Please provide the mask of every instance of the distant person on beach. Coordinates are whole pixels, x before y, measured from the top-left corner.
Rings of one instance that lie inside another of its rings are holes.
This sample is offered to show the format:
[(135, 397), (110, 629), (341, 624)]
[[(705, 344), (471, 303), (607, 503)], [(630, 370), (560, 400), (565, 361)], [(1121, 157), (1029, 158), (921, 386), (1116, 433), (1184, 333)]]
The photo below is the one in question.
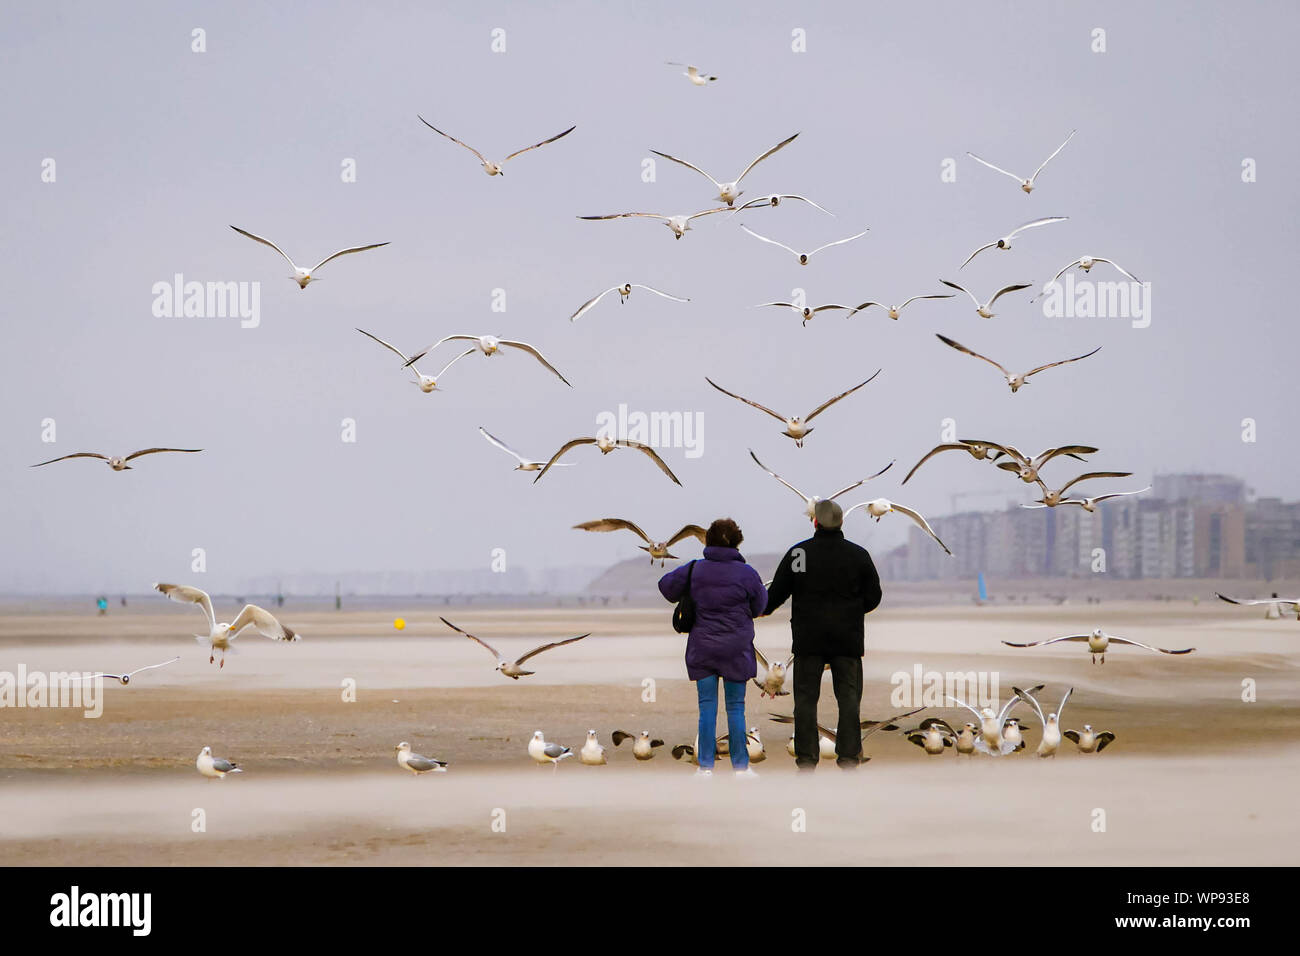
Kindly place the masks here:
[(99, 616), (106, 615), (108, 606), (108, 601), (106, 597), (102, 596), (97, 599), (96, 604)]
[(687, 639), (685, 655), (688, 677), (696, 683), (699, 709), (697, 751), (698, 774), (711, 776), (716, 758), (716, 732), (719, 679), (723, 681), (731, 766), (739, 775), (758, 776), (749, 766), (744, 702), (747, 683), (757, 675), (753, 619), (762, 613), (768, 598), (760, 576), (745, 560), (737, 548), (744, 538), (739, 526), (728, 517), (715, 520), (707, 530), (702, 560), (689, 562), (664, 575), (659, 582), (660, 593), (670, 602), (678, 602), (687, 593), (687, 580), (697, 613)]
[(836, 755), (840, 768), (856, 768), (861, 762), (860, 706), (863, 687), (864, 615), (876, 609), (882, 598), (879, 576), (868, 551), (845, 538), (841, 529), (844, 512), (833, 500), (817, 501), (814, 511), (814, 535), (790, 548), (782, 559), (772, 581), (764, 614), (770, 614), (792, 597), (791, 630), (794, 662), (793, 685), (796, 765), (801, 771), (813, 771), (820, 758), (818, 707), (823, 671), (829, 667), (838, 708)]

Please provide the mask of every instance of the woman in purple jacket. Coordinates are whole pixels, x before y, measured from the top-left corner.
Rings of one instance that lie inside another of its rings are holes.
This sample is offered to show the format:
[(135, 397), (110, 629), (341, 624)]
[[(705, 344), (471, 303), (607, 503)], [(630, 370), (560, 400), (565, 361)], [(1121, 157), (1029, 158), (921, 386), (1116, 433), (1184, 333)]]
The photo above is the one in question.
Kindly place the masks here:
[(666, 600), (676, 603), (685, 593), (688, 569), (694, 564), (690, 590), (696, 606), (696, 619), (687, 639), (685, 658), (689, 678), (697, 684), (699, 707), (697, 773), (711, 776), (716, 756), (716, 731), (719, 677), (724, 683), (730, 758), (734, 771), (749, 776), (758, 776), (749, 766), (744, 703), (747, 682), (756, 676), (753, 619), (766, 609), (767, 594), (759, 574), (746, 563), (737, 548), (744, 536), (734, 520), (724, 518), (713, 521), (706, 534), (703, 560), (679, 567), (660, 579), (659, 588)]

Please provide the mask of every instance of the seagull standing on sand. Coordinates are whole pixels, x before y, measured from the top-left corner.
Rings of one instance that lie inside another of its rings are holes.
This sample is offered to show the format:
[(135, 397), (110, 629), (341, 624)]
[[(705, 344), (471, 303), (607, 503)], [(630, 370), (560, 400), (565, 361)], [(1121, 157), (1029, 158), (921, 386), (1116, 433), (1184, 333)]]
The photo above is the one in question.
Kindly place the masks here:
[(612, 733), (612, 742), (617, 748), (625, 739), (633, 739), (633, 756), (639, 761), (651, 760), (654, 756), (654, 748), (664, 746), (664, 741), (660, 739), (652, 739), (648, 731), (643, 731), (634, 738), (632, 734), (617, 730)]
[(953, 747), (955, 732), (945, 723), (936, 719), (926, 727), (908, 733), (906, 739), (911, 742), (923, 748), (928, 755), (941, 755), (945, 749)]
[(1025, 230), (1056, 222), (1067, 220), (1070, 217), (1045, 217), (1024, 223), (1005, 236), (985, 244), (975, 250), (959, 268), (963, 268), (981, 252), (991, 248), (1010, 251), (1014, 237)]
[(241, 773), (242, 769), (235, 763), (222, 758), (213, 757), (210, 746), (204, 746), (196, 759), (196, 767), (199, 773), (210, 778), (220, 779), (231, 773)]
[(219, 649), (224, 652), (219, 666), (224, 667), (225, 654), (230, 650), (232, 642), (246, 629), (250, 627), (263, 636), (273, 640), (296, 643), (300, 638), (297, 633), (281, 624), (276, 617), (264, 609), (248, 603), (230, 623), (217, 622), (210, 597), (205, 591), (193, 587), (163, 583), (154, 583), (152, 587), (173, 601), (199, 605), (207, 620), (210, 632), (206, 635), (195, 634), (195, 638), (201, 644), (208, 644), (211, 651), (209, 663), (215, 662), (215, 650)]
[(540, 764), (551, 763), (555, 769), (563, 758), (574, 756), (571, 750), (556, 743), (546, 742), (542, 730), (537, 730), (529, 742), (527, 749), (531, 758)]
[(97, 453), (76, 453), (63, 456), (31, 466), (37, 467), (64, 460), (75, 458), (94, 458), (106, 461), (111, 469), (118, 472), (125, 470), (132, 470), (133, 466), (126, 463), (141, 456), (163, 452), (172, 452), (195, 453), (202, 451), (202, 449), (163, 448), (159, 447), (137, 451), (123, 457), (109, 456)]
[(341, 256), (386, 246), (388, 242), (346, 248), (332, 254), (308, 269), (304, 269), (298, 266), (274, 243), (268, 239), (231, 225), (232, 229), (247, 237), (272, 248), (288, 262), (294, 273), (289, 277), (297, 282), (301, 290), (305, 290), (308, 284), (316, 279), (315, 272), (328, 262)]
[(571, 440), (561, 447), (544, 466), (534, 479), (534, 484), (567, 452), (573, 448), (586, 444), (595, 444), (602, 454), (606, 455), (618, 448), (631, 448), (639, 451), (648, 456), (664, 474), (668, 476), (674, 483), (680, 486), (681, 482), (657, 453), (649, 445), (626, 439), (614, 439), (606, 434), (594, 437), (584, 437)]
[(521, 665), (531, 658), (548, 650), (577, 642), (590, 635), (590, 632), (568, 639), (543, 645), (535, 648), (513, 661), (509, 661), (487, 643), (453, 624), (443, 617), (438, 618), (450, 628), (464, 635), (490, 652), (497, 660), (497, 665), (494, 669), (500, 672), (505, 676), (517, 680), (523, 676), (530, 676), (536, 672), (524, 670)]
[(963, 728), (954, 738), (954, 742), (957, 753), (961, 755), (973, 756), (976, 750), (975, 741), (978, 729), (974, 723), (966, 722)]
[(533, 145), (509, 154), (500, 163), (491, 161), (484, 157), (479, 151), (433, 126), (417, 114), (417, 118), (432, 130), (472, 152), (479, 160), (485, 173), (489, 176), (504, 175), (504, 163), (515, 157), (532, 150), (556, 141), (572, 132), (577, 126), (572, 126), (561, 133)]
[(1019, 183), (1021, 188), (1028, 196), (1034, 188), (1036, 178), (1050, 161), (1059, 153), (1078, 130), (1072, 130), (1065, 140), (1034, 172), (1030, 177), (1026, 179), (1006, 170), (996, 166), (968, 151), (967, 155), (989, 168), (1015, 179)]
[(977, 313), (982, 317), (987, 319), (996, 316), (991, 310), (994, 303), (1002, 296), (1009, 293), (1031, 287), (1033, 283), (1019, 283), (1006, 286), (995, 292), (987, 302), (982, 303), (967, 289), (948, 280), (939, 280), (944, 284), (967, 294), (975, 304)]
[(795, 255), (800, 265), (807, 265), (812, 256), (824, 249), (849, 242), (866, 235), (868, 229), (847, 238), (827, 243), (814, 249), (810, 252), (800, 252), (775, 240), (757, 234), (742, 224), (741, 228), (752, 236), (765, 242), (776, 245)]
[(776, 153), (795, 139), (800, 133), (796, 133), (779, 143), (756, 158), (738, 175), (734, 181), (726, 182), (721, 182), (715, 179), (698, 167), (686, 161), (657, 150), (650, 150), (656, 155), (694, 170), (709, 179), (719, 190), (717, 198), (729, 206), (733, 205), (735, 201), (743, 192), (738, 188), (741, 180), (760, 162)]
[(549, 363), (538, 349), (526, 342), (502, 339), (491, 335), (478, 336), (466, 334), (454, 334), (443, 338), (406, 361), (404, 367), (412, 366), (429, 352), (448, 341), (467, 341), (475, 343), (475, 347), (487, 357), (495, 355), (504, 347), (519, 349), (531, 355), (541, 364), (567, 385), (572, 385), (554, 366)]
[(1145, 644), (1106, 633), (1100, 628), (1095, 628), (1087, 634), (1070, 635), (1040, 641), (1024, 643), (1002, 642), (1008, 646), (1022, 648), (1042, 646), (1063, 642), (1087, 643), (1093, 664), (1104, 664), (1105, 654), (1109, 645), (1114, 644), (1137, 646), (1151, 651), (1172, 655), (1185, 655), (1193, 652), (1196, 648), (1168, 649)]
[(1009, 371), (999, 363), (945, 336), (936, 333), (936, 337), (951, 348), (982, 360), (994, 366), (1003, 374), (1010, 389), (1013, 394), (1026, 384), (1029, 377), (1048, 369), (1082, 360), (1095, 354), (1101, 347), (1079, 356), (1038, 366), (1026, 372), (1017, 374)]
[(1017, 752), (1024, 749), (1026, 745), (1023, 736), (1021, 727), (1018, 718), (1009, 717), (1006, 722), (1003, 729), (1003, 739), (1009, 741), (1014, 745), (1014, 751)]
[(651, 540), (637, 525), (624, 519), (614, 518), (603, 518), (574, 525), (573, 529), (594, 532), (608, 532), (618, 530), (630, 530), (647, 543), (639, 548), (648, 552), (651, 564), (658, 559), (663, 567), (665, 559), (678, 560), (677, 556), (671, 554), (669, 550), (673, 544), (693, 536), (703, 544), (705, 540), (706, 530), (699, 525), (689, 524), (685, 526), (668, 540), (656, 542)]
[[(518, 463), (513, 470), (528, 471), (540, 471), (547, 465), (547, 461), (536, 461), (525, 458), (480, 426), (479, 431), (490, 443), (506, 452), (516, 459)], [(572, 463), (562, 463), (559, 467), (569, 467)]]
[(1064, 732), (1064, 736), (1076, 744), (1079, 751), (1086, 754), (1103, 751), (1115, 738), (1115, 734), (1108, 731), (1097, 732), (1088, 724), (1083, 724), (1083, 731), (1068, 729)]
[(1013, 691), (1018, 699), (1022, 700), (1030, 705), (1043, 723), (1042, 738), (1036, 750), (1038, 758), (1055, 757), (1062, 738), (1059, 721), (1065, 705), (1073, 691), (1072, 687), (1066, 691), (1056, 711), (1046, 715), (1034, 696), (1043, 686), (1039, 685), (1028, 692), (1013, 687)]
[(746, 745), (749, 762), (752, 764), (764, 761), (766, 758), (766, 753), (757, 727), (751, 727), (747, 734)]
[(885, 308), (890, 319), (898, 320), (901, 310), (913, 301), (931, 299), (944, 299), (954, 297), (954, 294), (929, 294), (912, 296), (898, 305), (888, 305), (880, 302), (868, 301), (858, 305), (848, 317), (874, 306)]
[(426, 394), (439, 389), (437, 382), (448, 370), (451, 366), (461, 359), (473, 353), (475, 349), (471, 348), (459, 354), (444, 366), (438, 374), (432, 377), (424, 375), (414, 366), (405, 354), (391, 344), (364, 330), (358, 328), (357, 331), (365, 335), (396, 354), (404, 363), (403, 367), (409, 367), (415, 376), (414, 383)]
[(570, 316), (570, 320), (574, 321), (592, 308), (610, 293), (617, 292), (620, 298), (620, 304), (624, 303), (630, 295), (633, 288), (639, 288), (671, 300), (679, 302), (690, 302), (689, 298), (679, 297), (638, 283), (624, 283), (623, 285), (612, 287), (585, 302), (577, 311)]
[(605, 748), (599, 743), (596, 730), (589, 729), (585, 743), (579, 752), (580, 762), (585, 765), (605, 765), (607, 761), (605, 755)]
[(743, 402), (773, 417), (785, 424), (783, 434), (795, 441), (796, 447), (802, 447), (807, 435), (814, 429), (807, 424), (815, 417), (842, 399), (853, 393), (874, 379), (882, 371), (878, 369), (873, 375), (863, 382), (825, 401), (803, 417), (790, 417), (784, 416), (758, 403), (723, 388), (706, 376), (706, 381), (713, 387), (724, 394)]
[(884, 515), (893, 512), (897, 512), (910, 518), (938, 543), (943, 550), (951, 556), (952, 553), (936, 534), (922, 515), (914, 510), (885, 498), (880, 498), (859, 503), (844, 511), (845, 520), (851, 512), (859, 508), (865, 508), (868, 514), (879, 522)]
[(670, 228), (677, 240), (681, 239), (686, 231), (694, 231), (690, 223), (693, 219), (716, 213), (731, 211), (731, 207), (722, 206), (690, 214), (668, 215), (637, 212), (601, 215), (579, 216), (581, 220), (596, 221), (611, 220), (621, 218), (639, 217), (661, 220)]
[(879, 476), (892, 467), (893, 461), (876, 473), (858, 481), (824, 498), (817, 496), (810, 496), (800, 491), (780, 476), (766, 467), (750, 449), (751, 457), (760, 468), (772, 477), (795, 493), (805, 501), (807, 515), (810, 519), (814, 517), (814, 510), (816, 503), (822, 500), (832, 500), (858, 487), (862, 484)]
[(447, 762), (431, 758), (412, 752), (410, 743), (403, 741), (395, 748), (399, 766), (410, 771), (414, 776), (429, 772), (446, 772)]

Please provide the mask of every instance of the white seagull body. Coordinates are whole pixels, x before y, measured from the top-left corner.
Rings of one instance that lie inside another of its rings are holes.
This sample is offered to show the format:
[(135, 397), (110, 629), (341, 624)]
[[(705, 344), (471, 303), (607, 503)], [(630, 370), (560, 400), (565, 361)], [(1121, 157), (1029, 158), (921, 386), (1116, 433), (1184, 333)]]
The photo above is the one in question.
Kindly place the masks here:
[(70, 683), (82, 681), (105, 679), (116, 680), (123, 685), (128, 685), (135, 675), (144, 671), (159, 668), (179, 661), (182, 658), (178, 656), (163, 662), (138, 668), (122, 674), (112, 674), (101, 672), (81, 676), (68, 682)]
[(783, 194), (776, 193), (758, 197), (745, 202), (739, 207), (734, 207), (735, 212), (766, 206), (777, 207), (785, 200), (796, 200), (804, 202), (833, 217), (834, 214), (807, 197), (796, 194)]
[(133, 466), (127, 464), (132, 460), (145, 455), (163, 452), (172, 452), (195, 453), (202, 451), (202, 449), (186, 449), (157, 447), (137, 451), (125, 456), (109, 456), (97, 453), (76, 453), (63, 456), (30, 466), (37, 467), (64, 460), (76, 458), (94, 458), (106, 461), (110, 468), (115, 471), (132, 470)]
[(953, 349), (984, 361), (996, 367), (1003, 375), (1012, 393), (1016, 393), (1021, 387), (1027, 384), (1030, 377), (1043, 371), (1054, 367), (1079, 361), (1095, 354), (1101, 347), (1079, 356), (1042, 365), (1022, 373), (1013, 373), (997, 362), (943, 335), (936, 333), (936, 337)]
[(913, 296), (896, 305), (888, 305), (884, 303), (872, 301), (865, 302), (855, 307), (849, 317), (872, 306), (880, 307), (886, 310), (890, 319), (898, 320), (902, 309), (915, 300), (940, 299), (952, 298), (955, 294), (928, 294)]
[(1031, 706), (1043, 724), (1042, 737), (1036, 751), (1038, 758), (1054, 757), (1059, 747), (1062, 737), (1059, 720), (1066, 703), (1073, 692), (1073, 688), (1067, 689), (1056, 711), (1045, 715), (1034, 695), (1042, 689), (1042, 684), (1028, 692), (1013, 687), (1013, 691), (1018, 699), (1022, 700)]
[(667, 61), (666, 65), (685, 66), (687, 69), (682, 75), (688, 78), (692, 84), (698, 87), (706, 86), (710, 82), (718, 81), (718, 76), (709, 75), (702, 73), (695, 66), (677, 62)]
[(802, 447), (807, 436), (813, 429), (809, 424), (811, 420), (828, 408), (872, 381), (882, 371), (878, 369), (873, 375), (863, 382), (825, 401), (804, 416), (786, 417), (765, 406), (723, 388), (706, 376), (706, 381), (717, 390), (757, 409), (784, 423), (785, 427), (783, 434), (795, 441), (796, 447)]
[(224, 651), (220, 666), (224, 667), (225, 654), (230, 648), (233, 641), (246, 629), (251, 628), (263, 636), (273, 640), (296, 643), (300, 638), (297, 633), (281, 624), (276, 617), (264, 609), (247, 603), (231, 623), (217, 622), (210, 597), (205, 591), (193, 587), (163, 583), (154, 583), (152, 587), (173, 601), (199, 605), (208, 623), (209, 631), (207, 635), (195, 634), (197, 642), (210, 646), (210, 664), (215, 661), (215, 649)]
[(241, 773), (242, 769), (235, 763), (222, 758), (213, 757), (210, 746), (204, 746), (196, 759), (196, 767), (199, 773), (206, 777), (220, 779), (231, 773)]
[(970, 291), (959, 285), (948, 280), (939, 280), (944, 284), (967, 294), (975, 304), (977, 313), (984, 318), (991, 318), (996, 315), (992, 311), (992, 307), (1000, 297), (1008, 293), (1031, 287), (1033, 283), (1019, 283), (1006, 286), (995, 292), (987, 302), (981, 303)]
[(551, 763), (555, 768), (562, 759), (573, 756), (572, 751), (568, 748), (556, 743), (546, 742), (542, 730), (537, 730), (529, 742), (527, 749), (530, 757), (540, 764)]
[(604, 518), (574, 525), (573, 529), (594, 532), (607, 532), (619, 530), (630, 530), (647, 543), (639, 548), (648, 552), (651, 564), (656, 560), (660, 561), (662, 567), (666, 559), (678, 560), (677, 556), (671, 554), (669, 549), (676, 543), (687, 538), (694, 537), (703, 544), (707, 530), (698, 525), (689, 524), (680, 529), (676, 534), (666, 541), (653, 541), (633, 522), (618, 518)]
[(968, 151), (967, 155), (989, 168), (1015, 179), (1019, 184), (1021, 189), (1027, 194), (1031, 193), (1035, 185), (1036, 178), (1050, 161), (1059, 153), (1078, 130), (1072, 130), (1065, 140), (1034, 172), (1031, 176), (1026, 179), (1016, 174), (996, 166)]
[(680, 240), (686, 231), (694, 231), (690, 222), (694, 219), (716, 213), (730, 211), (732, 207), (722, 206), (691, 214), (669, 215), (635, 212), (616, 214), (584, 216), (579, 216), (580, 219), (591, 221), (611, 220), (621, 218), (639, 217), (660, 220), (672, 231), (676, 239)]
[(465, 341), (473, 343), (475, 347), (486, 356), (490, 357), (500, 352), (502, 348), (512, 348), (521, 350), (531, 355), (541, 364), (567, 385), (572, 385), (542, 354), (536, 347), (521, 341), (504, 339), (491, 335), (454, 334), (447, 336), (424, 349), (406, 361), (404, 367), (412, 366), (429, 352), (446, 342), (453, 341)]
[(1010, 250), (1014, 237), (1025, 230), (1056, 222), (1065, 221), (1069, 217), (1045, 217), (1024, 223), (1005, 236), (985, 244), (975, 250), (959, 268), (963, 268), (981, 252), (991, 248), (1003, 250)]
[(418, 775), (429, 772), (446, 772), (447, 762), (431, 758), (412, 752), (410, 743), (403, 741), (396, 748), (398, 765), (409, 771), (414, 775)]
[(1049, 645), (1062, 642), (1086, 643), (1092, 659), (1092, 663), (1104, 664), (1105, 654), (1110, 644), (1115, 644), (1136, 646), (1155, 652), (1173, 655), (1183, 655), (1193, 652), (1196, 648), (1176, 649), (1167, 649), (1145, 644), (1129, 639), (1108, 634), (1100, 628), (1095, 628), (1087, 634), (1071, 635), (1040, 641), (1024, 643), (1002, 642), (1008, 646), (1023, 648)]
[(805, 326), (818, 312), (833, 310), (841, 310), (849, 312), (850, 316), (856, 311), (853, 307), (840, 304), (827, 304), (815, 307), (801, 306), (787, 302), (770, 302), (759, 304), (754, 307), (781, 307), (788, 308), (801, 318), (801, 324)]
[[(947, 699), (951, 700), (974, 713), (979, 721), (980, 734), (974, 741), (975, 749), (993, 756), (999, 756), (1014, 752), (1015, 744), (1004, 738), (1003, 731), (1009, 711), (1017, 704), (1021, 702), (1019, 695), (1013, 695), (997, 713), (990, 707), (985, 707), (978, 710), (964, 701), (949, 695)], [(1034, 690), (1040, 690), (1043, 685), (1038, 685)]]
[(760, 690), (760, 696), (774, 698), (780, 696), (787, 696), (790, 692), (783, 689), (788, 671), (794, 661), (794, 654), (790, 655), (784, 662), (779, 660), (770, 662), (755, 645), (756, 662), (764, 668), (764, 674), (761, 681), (757, 676), (752, 680)]
[(1082, 269), (1085, 273), (1089, 273), (1092, 267), (1099, 263), (1106, 263), (1110, 265), (1133, 281), (1140, 284), (1141, 280), (1112, 260), (1097, 256), (1083, 256), (1071, 262), (1057, 273), (1049, 282), (1045, 284), (1042, 290), (1035, 299), (1049, 291), (1052, 285), (1058, 282), (1062, 275), (1076, 266)]
[(419, 372), (410, 359), (398, 349), (389, 343), (366, 331), (358, 328), (357, 330), (394, 353), (404, 362), (403, 367), (409, 367), (414, 375), (414, 383), (426, 394), (439, 389), (437, 382), (447, 371), (454, 364), (462, 358), (474, 353), (475, 349), (471, 348), (459, 354), (444, 366), (436, 376), (427, 376)]
[(633, 288), (639, 288), (671, 300), (679, 302), (690, 302), (689, 298), (679, 297), (638, 283), (624, 283), (623, 285), (612, 287), (585, 302), (577, 311), (570, 316), (570, 320), (574, 321), (593, 307), (609, 294), (615, 292), (619, 294), (621, 305), (629, 297)]
[[(1077, 505), (1091, 513), (1095, 513), (1097, 507), (1100, 503), (1110, 499), (1139, 494), (1151, 490), (1151, 485), (1136, 491), (1111, 493), (1102, 495), (1080, 498), (1066, 498), (1058, 501), (1057, 505)], [(1030, 504), (1022, 504), (1021, 507), (1034, 509), (1051, 506), (1044, 500)]]
[(1064, 732), (1064, 736), (1076, 744), (1079, 751), (1086, 754), (1103, 751), (1115, 738), (1115, 734), (1108, 731), (1097, 732), (1088, 724), (1084, 724), (1082, 732), (1070, 729)]
[(896, 512), (907, 516), (938, 543), (948, 555), (952, 553), (936, 534), (923, 516), (914, 510), (885, 498), (878, 498), (873, 500), (859, 503), (844, 511), (843, 517), (847, 519), (850, 513), (859, 508), (864, 508), (870, 516), (879, 521), (883, 516), (891, 512)]
[(544, 466), (535, 478), (534, 483), (540, 479), (566, 452), (575, 447), (586, 444), (595, 444), (602, 454), (606, 455), (619, 448), (630, 448), (640, 451), (655, 462), (657, 467), (675, 483), (680, 486), (681, 482), (657, 453), (649, 445), (626, 439), (614, 439), (605, 434), (594, 437), (584, 437), (571, 440), (561, 447)]
[(954, 443), (943, 443), (934, 447), (915, 465), (900, 484), (905, 484), (925, 462), (935, 455), (948, 450), (960, 450), (968, 452), (975, 460), (991, 460), (990, 455), (995, 451), (988, 443), (975, 441), (966, 441), (962, 440)]
[(1276, 598), (1266, 599), (1237, 599), (1215, 592), (1220, 599), (1228, 603), (1246, 606), (1265, 605), (1278, 607), (1279, 613), (1281, 610), (1280, 605), (1290, 605), (1292, 610), (1296, 613), (1297, 620), (1300, 620), (1300, 599), (1280, 599)]
[(774, 154), (794, 140), (800, 134), (796, 133), (792, 135), (756, 158), (731, 182), (721, 182), (715, 179), (698, 167), (686, 161), (657, 150), (650, 150), (654, 154), (694, 170), (709, 179), (718, 189), (717, 198), (729, 206), (733, 205), (735, 201), (743, 192), (738, 188), (741, 180), (760, 162)]
[(581, 764), (594, 766), (606, 764), (605, 749), (598, 741), (596, 730), (589, 729), (585, 743), (578, 753)]
[(641, 761), (651, 760), (654, 756), (654, 749), (664, 745), (664, 741), (660, 739), (652, 739), (648, 731), (642, 731), (637, 737), (622, 731), (614, 731), (612, 735), (612, 742), (617, 748), (625, 739), (633, 739), (633, 753), (636, 760)]
[(563, 132), (543, 141), (512, 153), (499, 163), (487, 159), (478, 150), (440, 130), (430, 124), (421, 117), (417, 115), (421, 122), (435, 132), (472, 152), (479, 160), (485, 173), (489, 176), (504, 175), (503, 167), (505, 162), (524, 153), (555, 141), (569, 134), (577, 126), (572, 126)]
[[(1057, 490), (1049, 490), (1045, 484), (1039, 478), (1037, 482), (1044, 495), (1036, 504), (1046, 507), (1055, 507), (1066, 502), (1065, 495), (1068, 489), (1080, 481), (1108, 478), (1130, 477), (1132, 473), (1110, 472), (1091, 472), (1076, 477)], [(1093, 507), (1085, 510), (1095, 510), (1095, 499), (1088, 499), (1093, 501)], [(1116, 493), (1119, 494), (1135, 494), (1141, 492)], [(1079, 500), (1080, 504), (1084, 504), (1084, 500)]]
[(440, 620), (450, 628), (460, 633), (489, 651), (497, 660), (496, 670), (517, 681), (521, 676), (530, 676), (536, 672), (523, 669), (522, 665), (531, 658), (548, 650), (576, 642), (588, 637), (591, 632), (561, 641), (548, 643), (535, 648), (513, 661), (508, 660), (484, 641), (440, 617)]
[(807, 265), (813, 255), (824, 249), (849, 242), (866, 235), (867, 230), (846, 238), (827, 243), (814, 249), (810, 252), (800, 252), (775, 240), (760, 235), (742, 224), (741, 228), (752, 236), (765, 242), (776, 245), (795, 255), (800, 265)]
[(807, 515), (810, 519), (814, 517), (814, 510), (816, 503), (822, 500), (832, 500), (858, 487), (862, 484), (879, 476), (892, 467), (893, 460), (878, 472), (854, 483), (828, 496), (824, 499), (819, 496), (811, 496), (807, 495), (792, 485), (780, 476), (763, 465), (751, 449), (750, 451), (751, 457), (760, 468), (783, 485), (795, 493), (805, 501)]
[[(480, 426), (479, 431), (491, 444), (505, 451), (516, 459), (518, 463), (513, 470), (526, 471), (541, 471), (546, 465), (547, 461), (536, 461), (525, 458)], [(562, 463), (560, 467), (569, 467), (572, 463)]]
[(297, 265), (274, 243), (270, 240), (237, 227), (230, 225), (233, 230), (247, 237), (272, 248), (288, 262), (293, 272), (290, 277), (304, 290), (310, 282), (317, 278), (315, 274), (323, 265), (336, 258), (341, 256), (386, 246), (388, 242), (346, 248), (332, 254), (307, 270)]

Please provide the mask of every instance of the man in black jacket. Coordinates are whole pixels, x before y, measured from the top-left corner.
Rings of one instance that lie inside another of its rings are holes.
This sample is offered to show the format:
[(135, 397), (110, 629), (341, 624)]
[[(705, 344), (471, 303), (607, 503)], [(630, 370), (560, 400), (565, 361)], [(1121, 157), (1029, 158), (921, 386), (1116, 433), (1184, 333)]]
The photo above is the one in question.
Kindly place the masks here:
[(845, 538), (841, 529), (843, 514), (839, 505), (829, 500), (815, 503), (814, 536), (795, 545), (783, 556), (768, 591), (767, 615), (793, 597), (791, 618), (796, 765), (802, 770), (813, 770), (820, 759), (817, 713), (823, 670), (829, 667), (839, 711), (836, 748), (837, 764), (843, 768), (858, 767), (861, 757), (860, 701), (862, 696), (864, 641), (864, 615), (879, 606), (882, 595), (878, 573), (868, 551)]

